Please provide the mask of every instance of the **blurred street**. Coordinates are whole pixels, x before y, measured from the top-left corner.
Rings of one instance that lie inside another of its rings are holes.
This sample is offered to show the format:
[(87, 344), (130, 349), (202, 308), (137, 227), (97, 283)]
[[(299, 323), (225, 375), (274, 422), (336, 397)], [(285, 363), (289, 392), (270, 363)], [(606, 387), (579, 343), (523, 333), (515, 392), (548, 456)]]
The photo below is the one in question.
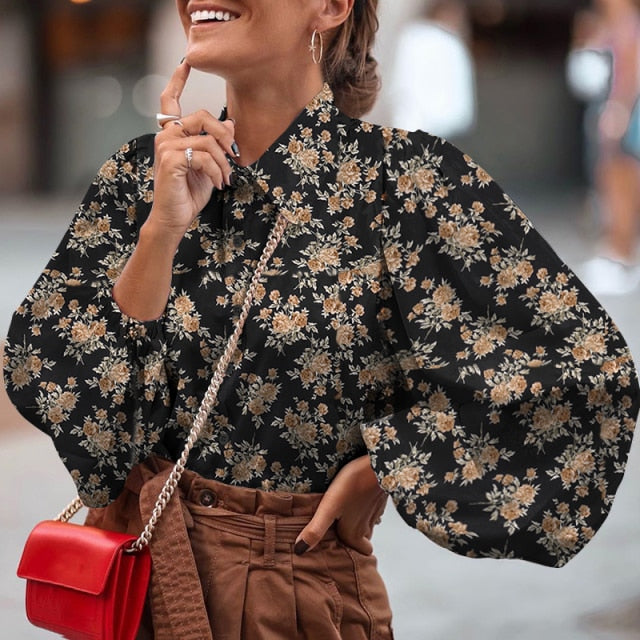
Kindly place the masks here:
[[(609, 520), (586, 550), (561, 571), (514, 561), (468, 560), (446, 552), (403, 524), (390, 506), (376, 534), (377, 554), (391, 595), (397, 640), (628, 640), (640, 638), (640, 445), (636, 439), (629, 467)], [(33, 524), (60, 511), (74, 495), (73, 486), (48, 439), (23, 421), (2, 394), (0, 398), (0, 524), (4, 540), (0, 548), (0, 637), (12, 640), (33, 640), (53, 637), (28, 625), (23, 608), (24, 584), (14, 576), (22, 546)], [(0, 336), (5, 336), (11, 314), (41, 270), (59, 240), (73, 212), (74, 205), (66, 200), (0, 200)], [(563, 258), (574, 267), (591, 255), (593, 239), (585, 232), (591, 222), (581, 214), (583, 200), (580, 194), (560, 192), (546, 196), (518, 194), (504, 185)], [(623, 298), (603, 298), (603, 302), (621, 328), (640, 362), (640, 341), (637, 318), (640, 311), (640, 291)]]

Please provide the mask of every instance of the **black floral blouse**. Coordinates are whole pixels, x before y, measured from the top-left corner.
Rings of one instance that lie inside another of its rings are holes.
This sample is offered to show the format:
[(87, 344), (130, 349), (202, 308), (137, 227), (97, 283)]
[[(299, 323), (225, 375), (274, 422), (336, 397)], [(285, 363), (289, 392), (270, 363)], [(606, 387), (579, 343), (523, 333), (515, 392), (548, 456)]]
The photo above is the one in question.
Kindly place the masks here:
[(437, 543), (467, 556), (520, 558), (561, 567), (590, 540), (606, 516), (623, 474), (638, 411), (638, 382), (630, 352), (610, 318), (488, 174), (453, 145), (426, 133), (381, 128), (340, 114), (327, 85), (255, 165), (236, 168), (234, 185), (216, 193), (188, 231), (175, 256), (171, 297), (160, 320), (142, 323), (122, 315), (110, 292), (132, 249), (153, 201), (153, 136), (143, 136), (123, 146), (99, 171), (58, 250), (13, 318), (4, 363), (8, 393), (22, 414), (51, 437), (87, 505), (102, 506), (117, 496), (131, 467), (152, 453), (176, 459), (237, 315), (251, 276), (278, 211), (290, 220), (284, 239), (272, 258), (207, 429), (191, 455), (188, 466), (202, 475), (235, 485), (290, 492), (323, 492), (342, 465), (368, 452), (382, 487), (390, 494), (404, 519)]

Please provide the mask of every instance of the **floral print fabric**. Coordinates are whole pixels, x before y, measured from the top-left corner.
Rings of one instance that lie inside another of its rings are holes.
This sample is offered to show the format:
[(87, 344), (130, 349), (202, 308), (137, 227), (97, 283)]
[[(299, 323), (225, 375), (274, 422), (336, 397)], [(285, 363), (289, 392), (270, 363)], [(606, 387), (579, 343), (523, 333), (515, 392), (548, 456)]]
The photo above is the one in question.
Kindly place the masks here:
[(143, 136), (122, 147), (100, 170), (52, 260), (13, 318), (4, 361), (7, 391), (24, 416), (51, 436), (86, 505), (101, 506), (116, 498), (131, 467), (152, 453), (176, 459), (241, 306), (246, 288), (278, 211), (291, 222), (268, 267), (238, 348), (205, 431), (187, 465), (204, 476), (235, 485), (291, 492), (324, 491), (342, 465), (368, 452), (382, 487), (390, 494), (404, 519), (437, 543), (470, 557), (512, 557), (560, 567), (579, 551), (603, 522), (623, 473), (638, 410), (638, 381), (627, 345), (604, 311), (537, 233), (519, 209), (480, 166), (449, 143), (426, 133), (387, 129), (346, 117), (335, 108), (327, 85), (255, 165), (236, 168), (234, 185), (215, 194), (186, 234), (175, 257), (171, 297), (159, 320), (142, 324), (121, 314), (110, 293), (153, 202), (153, 136)]

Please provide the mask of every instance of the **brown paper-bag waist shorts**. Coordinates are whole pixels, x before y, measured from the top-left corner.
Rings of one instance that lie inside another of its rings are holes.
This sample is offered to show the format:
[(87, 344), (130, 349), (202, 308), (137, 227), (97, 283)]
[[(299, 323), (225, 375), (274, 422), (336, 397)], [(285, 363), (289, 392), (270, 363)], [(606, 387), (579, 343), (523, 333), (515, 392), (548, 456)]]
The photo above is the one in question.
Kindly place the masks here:
[[(385, 587), (376, 567), (376, 557), (358, 552), (339, 541), (332, 527), (318, 546), (300, 557), (293, 552), (294, 540), (311, 518), (323, 494), (286, 494), (230, 486), (186, 471), (180, 483), (180, 499), (162, 515), (151, 545), (153, 568), (149, 607), (138, 638), (161, 640), (392, 640), (391, 612)], [(91, 510), (86, 523), (109, 529), (137, 533), (153, 508), (153, 504), (172, 466), (166, 461), (154, 458), (134, 469), (120, 498), (106, 509)]]

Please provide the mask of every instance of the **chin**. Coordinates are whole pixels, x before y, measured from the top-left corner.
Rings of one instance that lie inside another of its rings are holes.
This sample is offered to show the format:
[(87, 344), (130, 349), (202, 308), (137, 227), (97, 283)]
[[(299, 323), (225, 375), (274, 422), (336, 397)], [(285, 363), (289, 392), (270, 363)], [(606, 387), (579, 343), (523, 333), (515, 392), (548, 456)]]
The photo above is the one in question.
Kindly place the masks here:
[(253, 79), (258, 80), (261, 75), (257, 70), (256, 60), (245, 57), (243, 63), (240, 56), (230, 54), (226, 52), (222, 53), (213, 50), (213, 47), (195, 47), (187, 49), (186, 56), (186, 60), (192, 68), (204, 73), (213, 74), (228, 80), (234, 79), (246, 81)]
[(226, 67), (218, 58), (218, 56), (213, 56), (211, 51), (188, 50), (186, 54), (186, 61), (192, 68), (205, 73), (212, 73), (218, 75), (224, 75), (224, 71)]

